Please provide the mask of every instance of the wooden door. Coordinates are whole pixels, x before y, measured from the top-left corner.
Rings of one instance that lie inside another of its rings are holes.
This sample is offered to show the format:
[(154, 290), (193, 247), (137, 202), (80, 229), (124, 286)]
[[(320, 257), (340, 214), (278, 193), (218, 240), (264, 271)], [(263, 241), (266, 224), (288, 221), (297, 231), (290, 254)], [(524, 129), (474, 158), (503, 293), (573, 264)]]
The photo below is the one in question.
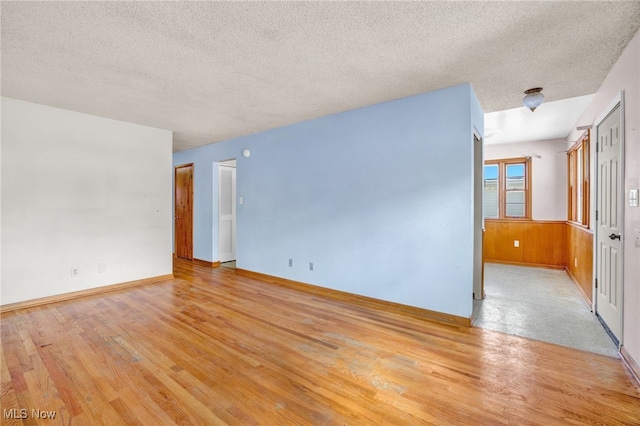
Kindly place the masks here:
[(174, 225), (175, 233), (175, 253), (177, 257), (189, 259), (193, 259), (193, 164), (189, 164), (176, 167), (175, 170), (175, 221)]
[(598, 184), (597, 188), (596, 233), (596, 278), (596, 312), (618, 340), (621, 336), (622, 326), (622, 283), (623, 263), (621, 234), (623, 225), (622, 219), (623, 199), (622, 184), (623, 186), (622, 163), (623, 147), (620, 104), (618, 104), (608, 116), (597, 126)]

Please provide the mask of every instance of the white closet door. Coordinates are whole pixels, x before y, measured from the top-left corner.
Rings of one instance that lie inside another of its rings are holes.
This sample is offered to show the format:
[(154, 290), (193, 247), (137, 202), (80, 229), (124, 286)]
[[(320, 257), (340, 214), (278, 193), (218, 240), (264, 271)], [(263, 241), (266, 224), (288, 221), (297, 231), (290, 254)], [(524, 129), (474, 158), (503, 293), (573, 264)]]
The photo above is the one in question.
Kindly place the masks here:
[(622, 324), (623, 254), (622, 234), (623, 226), (622, 214), (624, 207), (624, 183), (622, 171), (623, 147), (624, 142), (621, 136), (621, 112), (619, 104), (604, 121), (597, 125), (597, 154), (598, 162), (597, 213), (596, 238), (597, 242), (596, 265), (597, 289), (596, 312), (604, 321), (618, 340), (622, 337)]
[(226, 262), (236, 260), (236, 206), (235, 202), (236, 196), (236, 168), (231, 166), (219, 165), (219, 258), (220, 262)]

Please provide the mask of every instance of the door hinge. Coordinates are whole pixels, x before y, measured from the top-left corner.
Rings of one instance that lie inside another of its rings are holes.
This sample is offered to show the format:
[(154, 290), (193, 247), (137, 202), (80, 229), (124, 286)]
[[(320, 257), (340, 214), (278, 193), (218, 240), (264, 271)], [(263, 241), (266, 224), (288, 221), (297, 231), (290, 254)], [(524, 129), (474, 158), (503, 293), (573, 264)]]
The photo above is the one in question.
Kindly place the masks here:
[(597, 222), (598, 218), (598, 212), (596, 209), (595, 214), (595, 219)]
[(597, 290), (598, 286), (598, 281), (596, 277), (595, 282), (595, 287)]

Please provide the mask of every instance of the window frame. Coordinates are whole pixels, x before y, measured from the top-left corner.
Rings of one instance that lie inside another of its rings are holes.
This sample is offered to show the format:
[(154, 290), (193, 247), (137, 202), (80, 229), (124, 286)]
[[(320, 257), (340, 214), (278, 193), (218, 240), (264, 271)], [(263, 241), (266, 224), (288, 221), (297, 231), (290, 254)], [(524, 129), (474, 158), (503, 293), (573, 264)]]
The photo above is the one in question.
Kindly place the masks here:
[[(484, 211), (483, 216), (485, 220), (508, 220), (523, 221), (532, 220), (532, 201), (531, 178), (532, 174), (531, 157), (519, 157), (513, 158), (490, 160), (485, 160), (483, 167), (483, 180), (484, 178), (484, 166), (491, 165), (498, 165), (498, 217), (484, 217)], [(508, 191), (506, 188), (506, 166), (514, 164), (524, 164), (525, 204), (525, 213), (524, 217), (506, 216), (506, 195)]]
[[(590, 176), (590, 130), (587, 130), (567, 152), (567, 178), (568, 194), (567, 198), (568, 202), (567, 220), (572, 223), (589, 229), (590, 223), (590, 215), (591, 211), (590, 200), (591, 181)], [(578, 217), (578, 211), (580, 207), (582, 211), (582, 218)], [(582, 199), (580, 200), (579, 193), (579, 189), (582, 189)], [(582, 179), (578, 182), (580, 174)]]

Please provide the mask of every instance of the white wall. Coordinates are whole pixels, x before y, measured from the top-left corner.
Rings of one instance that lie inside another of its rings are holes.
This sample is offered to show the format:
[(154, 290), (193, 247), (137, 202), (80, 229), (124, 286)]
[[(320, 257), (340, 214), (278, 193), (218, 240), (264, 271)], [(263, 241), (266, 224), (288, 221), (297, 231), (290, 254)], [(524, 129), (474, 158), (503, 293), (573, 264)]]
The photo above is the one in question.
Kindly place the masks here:
[(566, 152), (568, 145), (564, 139), (549, 140), (491, 145), (485, 145), (484, 154), (485, 161), (490, 160), (523, 157), (531, 157), (532, 181), (532, 220), (567, 220), (567, 161)]
[[(172, 177), (171, 156), (172, 132), (127, 123), (2, 97), (2, 211), (2, 241), (1, 304), (5, 304), (172, 273), (171, 220)], [(79, 267), (79, 277), (71, 277), (70, 267)], [(106, 266), (105, 272), (98, 271), (100, 263)]]
[[(623, 240), (624, 246), (624, 321), (622, 343), (636, 362), (640, 365), (640, 249), (635, 245), (636, 237), (640, 231), (640, 207), (629, 207), (626, 201), (629, 189), (638, 189), (640, 185), (640, 34), (639, 31), (626, 48), (597, 92), (592, 103), (577, 122), (576, 126), (593, 124), (598, 117), (603, 114), (620, 91), (624, 91), (625, 155), (625, 199)], [(580, 134), (574, 129), (566, 140), (574, 142)]]

